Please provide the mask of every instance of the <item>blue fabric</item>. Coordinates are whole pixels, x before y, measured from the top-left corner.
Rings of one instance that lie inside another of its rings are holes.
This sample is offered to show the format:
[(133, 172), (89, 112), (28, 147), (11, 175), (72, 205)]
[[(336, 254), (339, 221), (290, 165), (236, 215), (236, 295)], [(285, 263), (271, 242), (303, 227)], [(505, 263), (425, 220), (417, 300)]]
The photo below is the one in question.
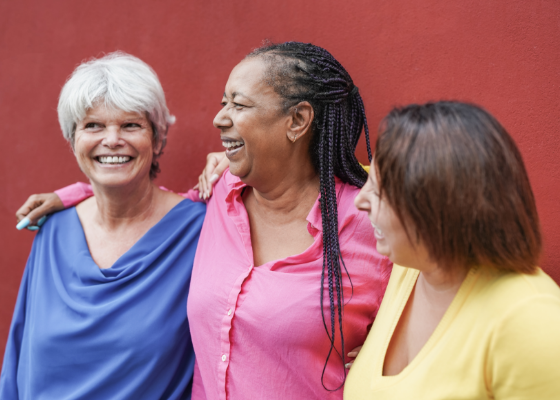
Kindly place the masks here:
[(36, 237), (24, 273), (9, 334), (0, 381), (0, 399), (60, 400), (73, 399), (190, 399), (194, 362), (194, 356), (186, 313), (186, 304), (195, 252), (206, 209), (204, 204), (183, 200), (149, 231), (109, 269), (100, 270), (91, 257), (80, 221), (74, 207), (54, 215), (43, 225)]

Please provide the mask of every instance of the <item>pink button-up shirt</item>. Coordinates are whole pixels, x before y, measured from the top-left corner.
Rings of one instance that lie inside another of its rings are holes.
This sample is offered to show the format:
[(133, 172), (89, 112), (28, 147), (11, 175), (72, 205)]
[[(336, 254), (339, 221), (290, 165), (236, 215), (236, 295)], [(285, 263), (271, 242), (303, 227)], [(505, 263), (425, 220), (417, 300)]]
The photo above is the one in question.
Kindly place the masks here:
[[(258, 399), (277, 400), (302, 399), (342, 399), (342, 389), (332, 393), (324, 389), (321, 382), (321, 376), (330, 345), (322, 320), (320, 302), (322, 259), (322, 227), (319, 200), (316, 201), (307, 218), (309, 232), (314, 238), (313, 244), (303, 253), (254, 267), (249, 220), (241, 195), (246, 185), (227, 171), (224, 177), (215, 186), (213, 195), (209, 202), (195, 260), (188, 302), (188, 314), (197, 361), (192, 400)], [(336, 186), (338, 205), (340, 248), (353, 285), (353, 293), (347, 276), (343, 275), (345, 305), (343, 323), (346, 352), (362, 344), (377, 312), (389, 278), (391, 267), (390, 261), (376, 252), (373, 228), (365, 213), (357, 211), (353, 203), (359, 189), (339, 181)], [(343, 361), (334, 353), (325, 372), (325, 385), (332, 390), (343, 382)], [(325, 289), (324, 307), (326, 320), (330, 321), (329, 294)]]
[[(316, 201), (307, 218), (309, 233), (315, 238), (313, 243), (304, 253), (254, 267), (249, 220), (241, 195), (246, 185), (228, 172), (215, 184), (214, 193), (208, 203), (207, 212), (196, 255), (188, 302), (188, 316), (197, 361), (193, 386), (192, 400), (241, 400), (342, 399), (342, 389), (331, 393), (322, 387), (321, 376), (330, 345), (322, 320), (320, 302), (322, 259), (322, 226), (319, 202)], [(365, 213), (357, 211), (352, 202), (360, 189), (336, 180), (340, 246), (345, 264), (351, 278), (353, 290), (347, 277), (343, 274), (345, 304), (343, 322), (346, 353), (363, 343), (377, 312), (390, 275), (391, 263), (376, 252), (373, 229)], [(343, 382), (342, 360), (334, 353), (325, 372), (324, 385), (332, 390)], [(84, 184), (76, 184), (57, 192), (67, 207), (91, 195), (91, 186)], [(328, 324), (330, 320), (329, 293), (325, 290), (324, 302), (325, 318)], [(182, 196), (197, 200), (196, 192), (190, 191)], [(341, 350), (337, 324), (336, 333), (339, 354)]]

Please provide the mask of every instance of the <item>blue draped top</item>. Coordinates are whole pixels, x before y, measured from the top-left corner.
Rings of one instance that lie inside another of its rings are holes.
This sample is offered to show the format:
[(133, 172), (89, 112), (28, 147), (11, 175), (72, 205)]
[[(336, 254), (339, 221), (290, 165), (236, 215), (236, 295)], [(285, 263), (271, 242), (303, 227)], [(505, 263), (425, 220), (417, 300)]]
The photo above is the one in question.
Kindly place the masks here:
[(8, 339), (0, 380), (0, 399), (62, 400), (67, 399), (190, 399), (194, 362), (194, 355), (186, 312), (186, 304), (195, 252), (205, 213), (205, 204), (182, 200), (108, 269), (100, 269), (91, 257), (75, 207), (52, 215), (37, 234), (23, 276)]

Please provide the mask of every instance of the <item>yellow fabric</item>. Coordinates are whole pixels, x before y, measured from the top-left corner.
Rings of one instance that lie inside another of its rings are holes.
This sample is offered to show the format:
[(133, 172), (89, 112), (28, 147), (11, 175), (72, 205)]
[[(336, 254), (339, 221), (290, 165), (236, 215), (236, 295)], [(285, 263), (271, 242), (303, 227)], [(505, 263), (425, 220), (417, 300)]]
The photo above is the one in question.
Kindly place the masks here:
[(365, 171), (369, 174), (370, 166), (368, 165), (364, 165), (360, 164)]
[(560, 289), (552, 279), (540, 269), (533, 275), (489, 271), (482, 268), (470, 271), (440, 323), (422, 350), (399, 375), (382, 377), (383, 360), (392, 334), (420, 272), (395, 265), (379, 313), (366, 341), (347, 378), (344, 393), (345, 400), (407, 400), (480, 399), (537, 400), (560, 399)]

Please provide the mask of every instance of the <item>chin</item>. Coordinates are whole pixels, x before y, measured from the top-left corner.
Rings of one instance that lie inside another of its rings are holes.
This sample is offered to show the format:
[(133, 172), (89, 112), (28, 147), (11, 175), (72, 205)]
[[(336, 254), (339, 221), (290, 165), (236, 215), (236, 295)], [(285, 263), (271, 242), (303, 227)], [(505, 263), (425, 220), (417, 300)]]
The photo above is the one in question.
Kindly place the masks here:
[(101, 187), (114, 188), (128, 185), (135, 180), (134, 177), (128, 176), (122, 176), (115, 175), (111, 176), (93, 176), (89, 179), (96, 184)]
[(242, 164), (238, 162), (230, 162), (229, 169), (231, 174), (240, 178), (243, 178), (246, 174), (246, 172), (245, 172)]
[(390, 252), (387, 246), (383, 245), (378, 242), (376, 244), (376, 248), (378, 253), (383, 256), (386, 256), (390, 258)]

